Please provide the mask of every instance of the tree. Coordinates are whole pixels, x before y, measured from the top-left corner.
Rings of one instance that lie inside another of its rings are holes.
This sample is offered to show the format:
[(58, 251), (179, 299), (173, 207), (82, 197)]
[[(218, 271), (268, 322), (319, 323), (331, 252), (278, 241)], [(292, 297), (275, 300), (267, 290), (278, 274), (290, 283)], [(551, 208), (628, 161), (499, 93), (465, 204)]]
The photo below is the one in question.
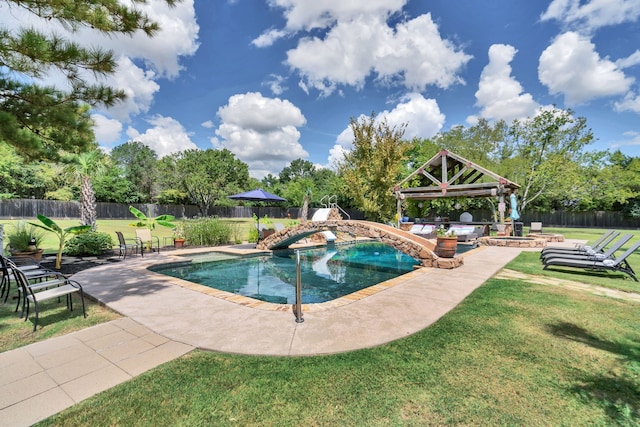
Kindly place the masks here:
[(385, 119), (377, 121), (374, 113), (370, 117), (357, 120), (351, 117), (350, 125), (354, 135), (353, 149), (345, 155), (344, 159), (338, 164), (338, 171), (343, 180), (343, 190), (353, 201), (355, 206), (364, 212), (367, 218), (378, 221), (387, 221), (392, 218), (396, 208), (396, 203), (392, 193), (392, 186), (398, 182), (403, 168), (403, 163), (411, 144), (402, 140), (406, 125), (389, 127)]
[(305, 160), (299, 158), (299, 159), (294, 160), (280, 172), (279, 177), (280, 182), (284, 183), (295, 180), (301, 178), (308, 178), (312, 176), (316, 169), (312, 162)]
[(155, 191), (154, 187), (156, 182), (156, 177), (155, 173), (157, 161), (157, 155), (154, 150), (142, 143), (137, 141), (129, 141), (124, 144), (114, 147), (111, 153), (111, 160), (122, 169), (127, 180), (130, 181), (137, 190), (143, 196), (141, 201), (146, 202), (151, 201)]
[(95, 231), (97, 218), (97, 206), (95, 194), (92, 182), (92, 176), (99, 174), (105, 169), (103, 161), (104, 155), (96, 149), (94, 151), (86, 152), (73, 157), (67, 168), (69, 173), (81, 182), (80, 200), (81, 204), (81, 220), (80, 218), (81, 225), (89, 225), (92, 231)]
[(546, 193), (557, 191), (568, 164), (582, 164), (585, 147), (593, 141), (592, 130), (587, 128), (586, 119), (582, 117), (574, 117), (572, 110), (563, 110), (554, 108), (543, 111), (532, 119), (520, 121), (515, 119), (508, 131), (508, 139), (506, 143), (513, 155), (510, 159), (501, 159), (501, 164), (506, 167), (507, 177), (521, 185), (519, 192), (520, 204), (520, 210), (525, 211), (527, 206)]
[(176, 178), (181, 180), (183, 186), (189, 195), (190, 200), (198, 206), (202, 215), (207, 217), (209, 207), (230, 195), (239, 192), (249, 179), (248, 165), (235, 157), (233, 153), (227, 149), (219, 150), (209, 149), (205, 150), (187, 150), (182, 153), (176, 163), (178, 174)]
[[(89, 83), (82, 75), (87, 71), (96, 76), (105, 76), (116, 72), (116, 63), (113, 52), (95, 47), (87, 48), (47, 29), (23, 28), (16, 32), (0, 27), (0, 139), (15, 147), (18, 152), (29, 158), (56, 158), (61, 150), (78, 153), (87, 148), (94, 138), (88, 106), (104, 105), (109, 107), (126, 98), (124, 91), (99, 84)], [(71, 31), (76, 31), (81, 27), (94, 29), (108, 35), (131, 34), (139, 30), (152, 37), (160, 26), (135, 7), (135, 3), (146, 3), (146, 0), (132, 0), (131, 6), (127, 6), (116, 0), (98, 0), (83, 2), (64, 2), (53, 0), (0, 0), (4, 14), (11, 16), (11, 8), (22, 9), (44, 20), (59, 22)], [(46, 76), (51, 72), (57, 72), (66, 78), (69, 89), (63, 90), (37, 83), (38, 79)], [(163, 0), (172, 7), (177, 0)]]

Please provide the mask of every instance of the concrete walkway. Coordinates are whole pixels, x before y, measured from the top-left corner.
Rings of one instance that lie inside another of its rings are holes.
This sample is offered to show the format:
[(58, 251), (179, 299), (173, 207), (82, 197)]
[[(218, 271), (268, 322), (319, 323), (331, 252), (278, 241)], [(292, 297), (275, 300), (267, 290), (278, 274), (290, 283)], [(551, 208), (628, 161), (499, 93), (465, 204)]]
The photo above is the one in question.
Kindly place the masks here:
[(244, 305), (245, 299), (222, 299), (200, 292), (197, 287), (176, 286), (174, 281), (145, 269), (152, 264), (175, 261), (174, 252), (129, 259), (118, 264), (93, 268), (74, 275), (88, 294), (126, 317), (118, 320), (0, 354), (0, 425), (29, 425), (54, 414), (94, 394), (123, 382), (147, 370), (185, 354), (195, 348), (224, 352), (263, 355), (299, 356), (335, 353), (376, 346), (413, 334), (427, 327), (458, 304), (520, 252), (518, 248), (482, 247), (466, 255), (463, 266), (453, 270), (421, 269), (408, 274), (391, 286), (366, 297), (310, 310), (304, 313), (304, 323), (296, 323), (291, 310), (282, 311), (282, 306), (260, 305), (256, 308)]

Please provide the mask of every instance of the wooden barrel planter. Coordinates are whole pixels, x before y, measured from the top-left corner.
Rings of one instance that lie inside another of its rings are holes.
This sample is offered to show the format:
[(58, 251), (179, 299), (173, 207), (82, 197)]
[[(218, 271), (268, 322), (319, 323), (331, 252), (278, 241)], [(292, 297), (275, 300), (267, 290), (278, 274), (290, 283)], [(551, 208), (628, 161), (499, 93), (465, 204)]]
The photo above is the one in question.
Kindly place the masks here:
[(437, 237), (437, 242), (435, 250), (436, 255), (440, 257), (447, 258), (454, 258), (457, 248), (457, 237), (453, 236), (454, 237)]

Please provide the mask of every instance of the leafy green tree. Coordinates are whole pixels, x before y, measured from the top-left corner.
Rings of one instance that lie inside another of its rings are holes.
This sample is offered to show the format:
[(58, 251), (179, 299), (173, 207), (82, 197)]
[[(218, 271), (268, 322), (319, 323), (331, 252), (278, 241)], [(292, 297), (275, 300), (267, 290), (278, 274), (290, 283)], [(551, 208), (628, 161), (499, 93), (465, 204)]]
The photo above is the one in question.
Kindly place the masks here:
[(569, 163), (582, 164), (586, 146), (594, 141), (591, 129), (587, 128), (586, 118), (582, 117), (574, 117), (573, 111), (554, 108), (543, 111), (532, 119), (523, 121), (515, 120), (509, 128), (507, 145), (514, 155), (508, 159), (501, 159), (501, 163), (505, 168), (503, 175), (521, 185), (519, 196), (522, 211), (526, 210), (527, 206), (545, 194), (556, 190)]
[(0, 141), (0, 198), (43, 198), (47, 192), (53, 190), (59, 184), (57, 174), (52, 169), (53, 166), (44, 162), (36, 160), (32, 161), (28, 161), (18, 154), (12, 146)]
[(387, 221), (393, 217), (396, 207), (396, 202), (392, 192), (393, 185), (398, 182), (403, 168), (403, 163), (411, 146), (410, 142), (402, 140), (405, 131), (406, 125), (390, 127), (385, 119), (377, 121), (373, 113), (369, 118), (363, 118), (358, 120), (351, 118), (350, 125), (354, 135), (353, 149), (345, 155), (344, 159), (338, 165), (339, 174), (343, 181), (343, 190), (353, 201), (354, 205), (362, 211), (368, 219), (379, 221)]
[(229, 195), (239, 192), (249, 180), (248, 165), (235, 157), (233, 153), (227, 149), (219, 150), (209, 149), (205, 150), (187, 150), (182, 152), (176, 164), (178, 172), (176, 178), (181, 180), (183, 186), (189, 195), (191, 201), (198, 206), (202, 215), (207, 217), (209, 208), (218, 202), (226, 200)]
[(131, 182), (132, 184), (142, 196), (142, 202), (150, 202), (155, 194), (156, 173), (157, 155), (154, 150), (142, 143), (137, 141), (130, 141), (113, 148), (111, 155), (112, 161), (122, 169), (127, 180)]
[[(124, 91), (102, 85), (90, 83), (81, 76), (87, 71), (99, 77), (115, 73), (116, 65), (113, 52), (95, 47), (86, 48), (44, 28), (40, 29), (23, 27), (15, 32), (0, 26), (0, 115), (0, 139), (11, 145), (28, 158), (56, 158), (61, 151), (78, 153), (86, 149), (94, 139), (88, 106), (102, 105), (110, 106), (125, 98)], [(72, 31), (82, 28), (91, 28), (106, 34), (132, 34), (140, 29), (150, 36), (157, 32), (159, 26), (137, 8), (135, 3), (145, 3), (145, 0), (134, 0), (129, 6), (115, 0), (97, 0), (81, 2), (71, 2), (52, 0), (1, 0), (0, 5), (4, 14), (11, 16), (11, 8), (19, 8), (45, 20), (57, 21)], [(65, 77), (70, 88), (65, 90), (42, 85), (36, 81), (52, 71), (59, 73)], [(173, 6), (177, 0), (164, 0), (168, 4)]]
[(284, 183), (301, 178), (309, 178), (312, 176), (316, 169), (313, 163), (299, 158), (299, 159), (294, 160), (280, 172), (279, 177), (280, 182)]
[(126, 177), (121, 169), (111, 163), (106, 165), (104, 172), (92, 180), (97, 201), (128, 204), (133, 203), (141, 203), (144, 197)]

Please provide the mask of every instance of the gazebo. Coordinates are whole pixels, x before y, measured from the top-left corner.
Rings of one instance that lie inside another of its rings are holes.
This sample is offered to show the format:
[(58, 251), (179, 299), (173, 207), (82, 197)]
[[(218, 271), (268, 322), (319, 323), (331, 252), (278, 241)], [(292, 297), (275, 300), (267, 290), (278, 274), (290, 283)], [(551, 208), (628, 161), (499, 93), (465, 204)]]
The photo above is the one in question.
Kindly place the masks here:
[[(394, 186), (393, 190), (397, 200), (398, 218), (400, 218), (402, 201), (406, 199), (421, 200), (432, 200), (447, 197), (497, 197), (499, 202), (498, 209), (500, 213), (500, 222), (504, 222), (505, 202), (505, 196), (512, 194), (521, 186), (452, 152), (443, 149), (429, 160), (418, 168), (403, 180)], [(418, 187), (405, 187), (410, 183), (420, 182)]]

